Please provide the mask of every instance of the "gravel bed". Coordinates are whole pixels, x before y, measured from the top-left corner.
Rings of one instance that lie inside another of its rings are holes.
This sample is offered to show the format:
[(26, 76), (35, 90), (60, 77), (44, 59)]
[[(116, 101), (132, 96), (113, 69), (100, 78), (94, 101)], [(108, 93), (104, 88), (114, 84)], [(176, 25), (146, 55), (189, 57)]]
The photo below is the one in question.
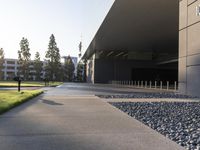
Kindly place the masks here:
[(148, 126), (182, 146), (189, 150), (200, 150), (200, 102), (113, 102), (115, 103), (111, 102), (109, 103), (116, 107)]
[(121, 98), (125, 99), (132, 98), (168, 98), (183, 99), (189, 99), (200, 98), (198, 97), (191, 96), (185, 95), (183, 95), (175, 93), (153, 93), (137, 92), (133, 92), (135, 93), (120, 95), (95, 95), (101, 98), (109, 99), (116, 98)]

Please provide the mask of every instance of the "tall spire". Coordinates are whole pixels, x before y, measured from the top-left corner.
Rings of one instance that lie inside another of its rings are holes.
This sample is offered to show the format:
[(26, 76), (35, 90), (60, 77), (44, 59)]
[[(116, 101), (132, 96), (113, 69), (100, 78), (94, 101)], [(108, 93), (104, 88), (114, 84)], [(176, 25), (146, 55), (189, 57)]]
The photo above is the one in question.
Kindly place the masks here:
[(82, 33), (81, 35), (81, 40), (79, 44), (79, 59), (82, 55)]

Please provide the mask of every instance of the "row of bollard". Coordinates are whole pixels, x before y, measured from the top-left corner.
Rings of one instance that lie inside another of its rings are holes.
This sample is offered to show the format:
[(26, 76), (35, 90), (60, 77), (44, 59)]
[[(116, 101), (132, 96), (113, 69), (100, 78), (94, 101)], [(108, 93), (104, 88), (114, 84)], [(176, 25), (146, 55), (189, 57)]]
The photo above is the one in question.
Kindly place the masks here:
[(178, 86), (177, 85), (177, 81), (176, 81), (172, 84), (171, 85), (169, 81), (164, 82), (162, 81), (157, 82), (159, 81), (153, 81), (155, 82), (149, 81), (150, 82), (146, 81), (111, 81), (111, 84), (116, 85), (128, 86), (132, 86), (140, 88), (148, 88), (153, 89), (168, 90), (174, 90), (176, 91)]

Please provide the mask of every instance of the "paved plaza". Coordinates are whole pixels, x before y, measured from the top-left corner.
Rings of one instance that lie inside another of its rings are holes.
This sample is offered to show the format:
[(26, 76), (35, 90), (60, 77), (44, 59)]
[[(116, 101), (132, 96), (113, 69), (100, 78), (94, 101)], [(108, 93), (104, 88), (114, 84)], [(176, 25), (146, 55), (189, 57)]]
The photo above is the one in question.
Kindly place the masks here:
[(19, 106), (0, 116), (0, 149), (3, 150), (182, 150), (184, 149), (174, 142), (146, 126), (106, 102), (106, 101), (95, 96), (99, 94), (128, 94), (134, 91), (137, 92), (141, 92), (141, 89), (122, 88), (102, 85), (96, 85), (72, 83), (67, 83), (55, 88), (46, 88), (44, 94)]

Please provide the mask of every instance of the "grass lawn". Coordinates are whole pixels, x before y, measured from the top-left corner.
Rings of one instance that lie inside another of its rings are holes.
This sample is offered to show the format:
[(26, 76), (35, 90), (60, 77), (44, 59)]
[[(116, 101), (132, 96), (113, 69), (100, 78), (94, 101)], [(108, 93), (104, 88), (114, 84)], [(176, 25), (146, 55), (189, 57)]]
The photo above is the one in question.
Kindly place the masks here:
[[(40, 82), (22, 81), (21, 84), (22, 87), (44, 87), (45, 85), (46, 84), (42, 81)], [(15, 81), (0, 81), (0, 87), (17, 87), (18, 85), (19, 84)], [(49, 82), (49, 86), (54, 86), (52, 87), (57, 86), (62, 84), (62, 82)]]
[(30, 99), (39, 95), (40, 94), (44, 92), (41, 90), (25, 90), (21, 92), (17, 92), (16, 90), (8, 90), (4, 91), (5, 90), (1, 91), (0, 92), (0, 114), (20, 104)]

